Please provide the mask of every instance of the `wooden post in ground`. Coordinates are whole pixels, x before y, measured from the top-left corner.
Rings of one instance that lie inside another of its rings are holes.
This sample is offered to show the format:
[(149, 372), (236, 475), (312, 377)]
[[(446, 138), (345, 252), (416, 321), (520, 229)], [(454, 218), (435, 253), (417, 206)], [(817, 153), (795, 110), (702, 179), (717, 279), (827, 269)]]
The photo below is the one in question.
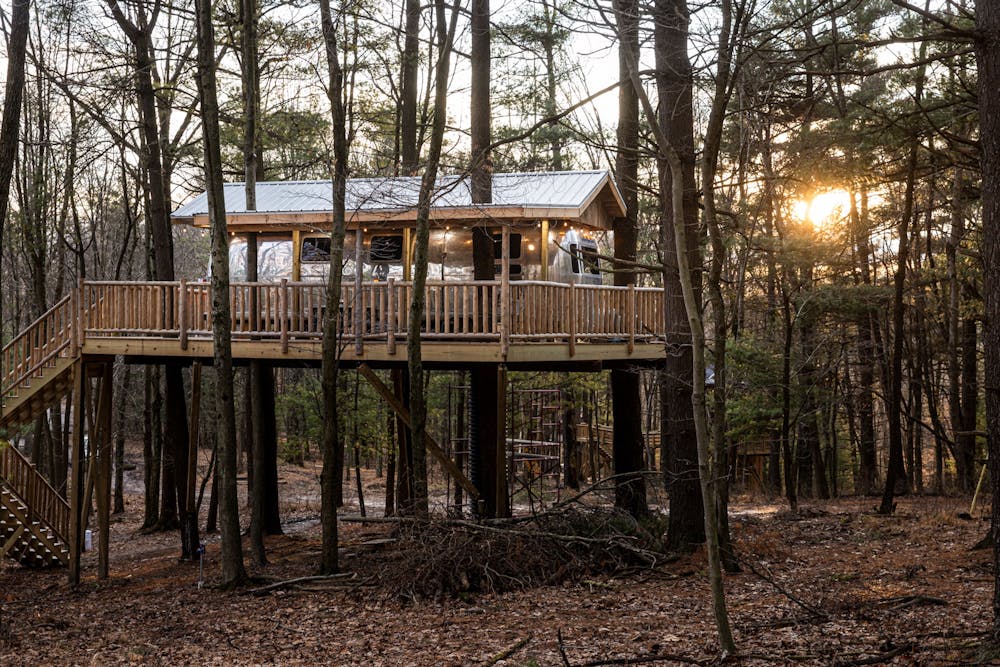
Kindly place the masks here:
[(353, 318), (352, 323), (355, 335), (355, 354), (359, 357), (363, 355), (363, 323), (365, 303), (363, 292), (363, 268), (364, 264), (363, 241), (363, 234), (364, 230), (359, 224), (356, 229), (355, 236), (355, 270), (354, 281), (355, 291), (353, 309)]
[(80, 580), (80, 559), (82, 552), (83, 531), (82, 526), (82, 496), (84, 480), (83, 471), (83, 459), (86, 398), (86, 379), (85, 364), (81, 361), (74, 366), (74, 386), (72, 398), (73, 426), (71, 462), (71, 478), (69, 482), (71, 517), (70, 522), (69, 550), (70, 554), (69, 575), (69, 583), (73, 586), (78, 585)]
[(109, 361), (103, 364), (100, 379), (100, 392), (98, 400), (97, 431), (97, 442), (93, 444), (97, 453), (97, 469), (96, 487), (99, 540), (98, 565), (98, 578), (107, 579), (109, 571), (110, 506), (111, 502), (111, 453), (112, 439), (111, 434), (112, 422), (113, 362)]
[(201, 379), (201, 361), (196, 361), (192, 363), (191, 380), (191, 398), (189, 432), (189, 454), (187, 463), (188, 471), (186, 494), (186, 506), (190, 512), (194, 510), (196, 498), (195, 496), (196, 486), (200, 417)]
[(502, 517), (510, 516), (511, 512), (510, 500), (508, 492), (507, 453), (507, 366), (502, 365), (497, 368), (497, 416), (496, 420), (497, 426), (496, 432), (497, 434), (495, 468), (496, 482), (496, 517)]
[(509, 225), (503, 225), (501, 232), (501, 319), (500, 323), (501, 345), (501, 357), (506, 360), (509, 348), (510, 329), (513, 321), (511, 310), (513, 302), (510, 285), (510, 230)]

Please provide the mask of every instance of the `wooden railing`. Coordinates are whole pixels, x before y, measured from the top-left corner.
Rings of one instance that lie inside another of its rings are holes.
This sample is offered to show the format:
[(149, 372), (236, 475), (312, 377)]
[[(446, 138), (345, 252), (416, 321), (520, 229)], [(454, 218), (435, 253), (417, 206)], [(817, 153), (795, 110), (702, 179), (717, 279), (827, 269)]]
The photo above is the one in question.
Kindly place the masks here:
[(29, 520), (41, 520), (57, 533), (62, 540), (68, 539), (69, 531), (70, 507), (64, 498), (40, 475), (32, 464), (12, 445), (4, 441), (0, 441), (0, 478), (6, 481), (28, 508)]
[(0, 354), (0, 400), (16, 396), (19, 390), (30, 385), (31, 381), (43, 377), (47, 368), (53, 367), (58, 359), (73, 356), (79, 343), (79, 318), (75, 293), (66, 296), (6, 345)]
[[(514, 340), (549, 340), (565, 342), (569, 339), (648, 340), (663, 336), (662, 290), (655, 288), (591, 286), (532, 281), (511, 282), (509, 298), (505, 299), (498, 281), (467, 282), (429, 281), (426, 286), (426, 305), (421, 337), (480, 340), (498, 340), (505, 335)], [(177, 336), (183, 340), (211, 336), (210, 290), (206, 283), (133, 283), (85, 282), (82, 300), (85, 312), (84, 336)], [(326, 284), (283, 281), (279, 283), (235, 283), (230, 286), (232, 331), (235, 339), (322, 338), (326, 300)], [(359, 291), (354, 284), (343, 284), (339, 330), (341, 337), (368, 339), (405, 338), (413, 289), (411, 281), (364, 283)]]

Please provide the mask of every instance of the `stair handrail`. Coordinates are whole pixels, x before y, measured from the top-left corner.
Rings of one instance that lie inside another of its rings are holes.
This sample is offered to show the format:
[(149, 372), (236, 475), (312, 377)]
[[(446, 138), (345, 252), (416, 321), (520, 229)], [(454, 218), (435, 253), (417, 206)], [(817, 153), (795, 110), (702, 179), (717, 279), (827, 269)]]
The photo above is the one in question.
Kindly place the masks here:
[[(79, 316), (70, 305), (73, 300), (73, 293), (65, 296), (12, 339), (0, 352), (0, 397), (4, 397), (23, 383), (56, 358), (63, 355), (63, 351), (70, 347), (74, 326), (74, 320)], [(39, 358), (33, 358), (31, 353), (24, 354), (20, 360), (14, 360), (15, 351), (24, 347), (26, 343), (44, 327), (51, 332), (40, 350)]]
[(32, 463), (11, 443), (0, 440), (0, 479), (6, 482), (28, 509), (30, 518), (43, 521), (51, 529), (56, 532), (60, 540), (67, 541), (69, 532), (70, 505), (38, 471)]

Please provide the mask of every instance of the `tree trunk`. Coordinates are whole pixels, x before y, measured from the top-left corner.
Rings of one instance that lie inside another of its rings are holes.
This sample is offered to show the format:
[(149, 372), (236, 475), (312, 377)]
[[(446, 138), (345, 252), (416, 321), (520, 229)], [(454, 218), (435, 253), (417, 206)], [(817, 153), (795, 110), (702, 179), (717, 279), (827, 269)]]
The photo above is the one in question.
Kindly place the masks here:
[[(668, 137), (682, 164), (682, 202), (673, 202), (673, 188), (671, 168), (665, 158), (658, 159), (661, 219), (661, 250), (664, 269), (664, 306), (666, 315), (667, 355), (660, 385), (661, 405), (661, 459), (669, 502), (668, 547), (675, 550), (687, 550), (705, 541), (703, 504), (698, 480), (697, 449), (690, 379), (693, 375), (690, 328), (685, 312), (679, 272), (678, 252), (673, 231), (674, 211), (681, 211), (686, 232), (680, 252), (686, 252), (689, 266), (700, 267), (697, 237), (697, 217), (698, 213), (693, 130), (693, 96), (691, 68), (687, 53), (689, 16), (684, 0), (658, 0), (656, 4), (655, 45), (658, 97), (661, 112), (657, 121), (661, 131)], [(700, 295), (700, 272), (691, 275), (693, 290)]]
[(211, 0), (195, 0), (198, 52), (198, 66), (197, 77), (202, 116), (206, 184), (212, 243), (211, 265), (212, 321), (214, 344), (213, 364), (216, 372), (216, 406), (220, 492), (219, 496), (222, 539), (221, 580), (223, 588), (232, 588), (240, 585), (247, 579), (243, 561), (236, 479), (236, 434), (230, 320), (231, 308), (229, 292), (229, 244), (219, 132), (219, 110), (216, 93), (215, 52)]
[(115, 424), (114, 445), (115, 488), (114, 492), (113, 513), (118, 514), (124, 513), (124, 475), (126, 412), (125, 398), (129, 387), (131, 376), (131, 365), (123, 364), (120, 383), (114, 395), (114, 409), (116, 417)]
[(426, 165), (418, 198), (415, 236), (413, 288), (413, 296), (410, 304), (407, 337), (407, 357), (410, 380), (410, 406), (413, 483), (412, 511), (420, 518), (428, 515), (426, 431), (427, 410), (421, 349), (421, 325), (424, 320), (426, 279), (428, 267), (430, 209), (437, 182), (437, 176), (447, 119), (447, 102), (452, 43), (457, 12), (453, 15), (451, 25), (446, 22), (444, 0), (438, 0), (435, 4), (438, 57), (435, 80), (434, 116)]
[[(479, 513), (484, 517), (503, 516), (507, 510), (505, 474), (497, 466), (501, 458), (499, 450), (506, 417), (497, 411), (499, 371), (495, 366), (481, 365), (470, 370), (470, 471), (473, 482), (480, 493)], [(491, 73), (490, 0), (472, 0), (470, 65), (471, 195), (473, 204), (488, 204), (492, 202), (492, 185), (493, 167), (490, 149), (491, 125), (490, 79)], [(473, 227), (473, 267), (475, 281), (495, 280), (495, 254), (493, 236), (485, 226)], [(491, 317), (487, 299), (483, 297), (481, 318)]]
[(400, 128), (401, 168), (403, 175), (410, 176), (416, 175), (419, 158), (419, 146), (417, 140), (417, 108), (419, 65), (419, 34), (421, 9), (419, 0), (405, 0), (405, 23), (404, 48), (401, 58), (401, 79)]
[(343, 100), (344, 80), (338, 53), (337, 28), (328, 0), (321, 0), (320, 5), (328, 78), (328, 90), (334, 139), (334, 157), (332, 187), (333, 203), (333, 223), (331, 235), (331, 252), (324, 325), (322, 376), (324, 415), (322, 438), (321, 509), (322, 538), (320, 574), (333, 574), (339, 570), (338, 545), (337, 502), (342, 493), (342, 483), (336, 463), (344, 457), (338, 410), (339, 363), (338, 332), (340, 328), (340, 309), (345, 231), (346, 227), (345, 210), (348, 151), (346, 124), (346, 113)]
[[(30, 0), (12, 0), (12, 11), (10, 19), (10, 30), (7, 48), (7, 71), (2, 118), (0, 122), (0, 263), (3, 257), (4, 221), (6, 220), (11, 182), (15, 166), (20, 128), (20, 118), (25, 80), (25, 68), (26, 48), (29, 31)], [(0, 299), (0, 347), (4, 345), (2, 321), (3, 322), (2, 299)]]
[(983, 241), (983, 285), (992, 287), (985, 290), (985, 328), (984, 335), (986, 406), (986, 424), (988, 436), (990, 476), (993, 502), (990, 534), (993, 542), (994, 574), (993, 618), (992, 637), (994, 644), (1000, 644), (1000, 292), (995, 287), (1000, 284), (1000, 5), (989, 0), (977, 0), (975, 4), (977, 33), (976, 46), (978, 77), (982, 174)]
[[(615, 507), (636, 517), (648, 514), (645, 479), (640, 475), (644, 467), (639, 374), (637, 370), (616, 368), (610, 372), (613, 419), (613, 470), (615, 477)], [(638, 159), (639, 105), (636, 93), (632, 86), (619, 86), (619, 119), (617, 133), (616, 178), (626, 206), (626, 216), (613, 222), (614, 258), (630, 262), (636, 261), (638, 208)], [(618, 0), (613, 4), (619, 39), (619, 75), (624, 81), (628, 76), (628, 62), (637, 62), (639, 55), (639, 4), (634, 0)], [(635, 283), (636, 276), (630, 264), (615, 262), (613, 280), (615, 286), (627, 286)]]

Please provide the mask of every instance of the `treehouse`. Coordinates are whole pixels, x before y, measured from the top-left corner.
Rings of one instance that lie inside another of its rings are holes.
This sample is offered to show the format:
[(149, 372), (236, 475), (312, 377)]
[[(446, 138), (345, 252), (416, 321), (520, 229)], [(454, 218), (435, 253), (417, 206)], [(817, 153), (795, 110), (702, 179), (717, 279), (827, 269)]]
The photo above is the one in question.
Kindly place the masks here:
[[(432, 203), (426, 308), (422, 330), (423, 356), (428, 364), (503, 363), (514, 367), (541, 364), (600, 366), (662, 358), (663, 303), (660, 289), (603, 285), (603, 272), (612, 270), (607, 242), (614, 220), (624, 215), (624, 203), (606, 171), (494, 175), (492, 205), (472, 204), (468, 178), (442, 178)], [(331, 251), (332, 191), (329, 180), (257, 183), (257, 211), (246, 211), (244, 185), (238, 182), (225, 187), (228, 229), (231, 235), (232, 325), (235, 355), (274, 359), (318, 359)], [(344, 362), (403, 363), (409, 311), (419, 178), (349, 179), (341, 309)], [(152, 300), (175, 303), (170, 329), (177, 341), (144, 344), (119, 334), (135, 327), (119, 318), (122, 307), (97, 315), (92, 333), (107, 332), (101, 351), (108, 354), (210, 354), (211, 340), (206, 283), (179, 283)], [(495, 280), (472, 280), (472, 228), (485, 226), (495, 239)], [(203, 194), (173, 213), (174, 223), (208, 227), (207, 197)], [(248, 243), (257, 245), (258, 281), (245, 283)]]
[[(666, 355), (662, 289), (603, 284), (610, 269), (607, 240), (614, 222), (625, 214), (623, 199), (606, 171), (494, 175), (492, 204), (472, 204), (468, 179), (447, 176), (439, 181), (430, 212), (432, 231), (421, 338), (424, 364), (439, 368), (496, 367), (502, 382), (507, 368), (578, 370), (653, 363)], [(71, 581), (78, 581), (85, 467), (98, 499), (102, 573), (107, 571), (108, 506), (110, 498), (111, 367), (116, 357), (138, 364), (209, 362), (214, 352), (208, 281), (126, 282), (84, 281), (4, 347), (0, 356), (0, 430), (24, 425), (72, 392), (72, 496), (68, 502), (41, 477), (13, 447), (0, 447), (0, 554), (34, 565), (70, 563)], [(243, 183), (225, 186), (232, 278), (230, 287), (233, 354), (237, 363), (260, 359), (276, 365), (320, 365), (331, 249), (332, 189), (329, 181), (257, 183), (257, 211), (246, 210)], [(340, 363), (359, 366), (378, 390), (378, 381), (369, 368), (405, 366), (419, 178), (350, 179), (347, 188), (347, 225), (339, 315)], [(494, 280), (472, 280), (472, 229), (484, 226), (494, 238)], [(173, 213), (174, 224), (208, 227), (207, 198), (203, 193)], [(460, 470), (431, 448), (448, 471), (475, 492)], [(246, 282), (248, 258), (256, 247), (257, 281)], [(495, 415), (505, 416), (504, 392), (499, 390)], [(493, 473), (504, 478), (503, 447)], [(380, 390), (397, 411), (392, 395), (382, 386)], [(85, 446), (86, 432), (97, 446)]]

